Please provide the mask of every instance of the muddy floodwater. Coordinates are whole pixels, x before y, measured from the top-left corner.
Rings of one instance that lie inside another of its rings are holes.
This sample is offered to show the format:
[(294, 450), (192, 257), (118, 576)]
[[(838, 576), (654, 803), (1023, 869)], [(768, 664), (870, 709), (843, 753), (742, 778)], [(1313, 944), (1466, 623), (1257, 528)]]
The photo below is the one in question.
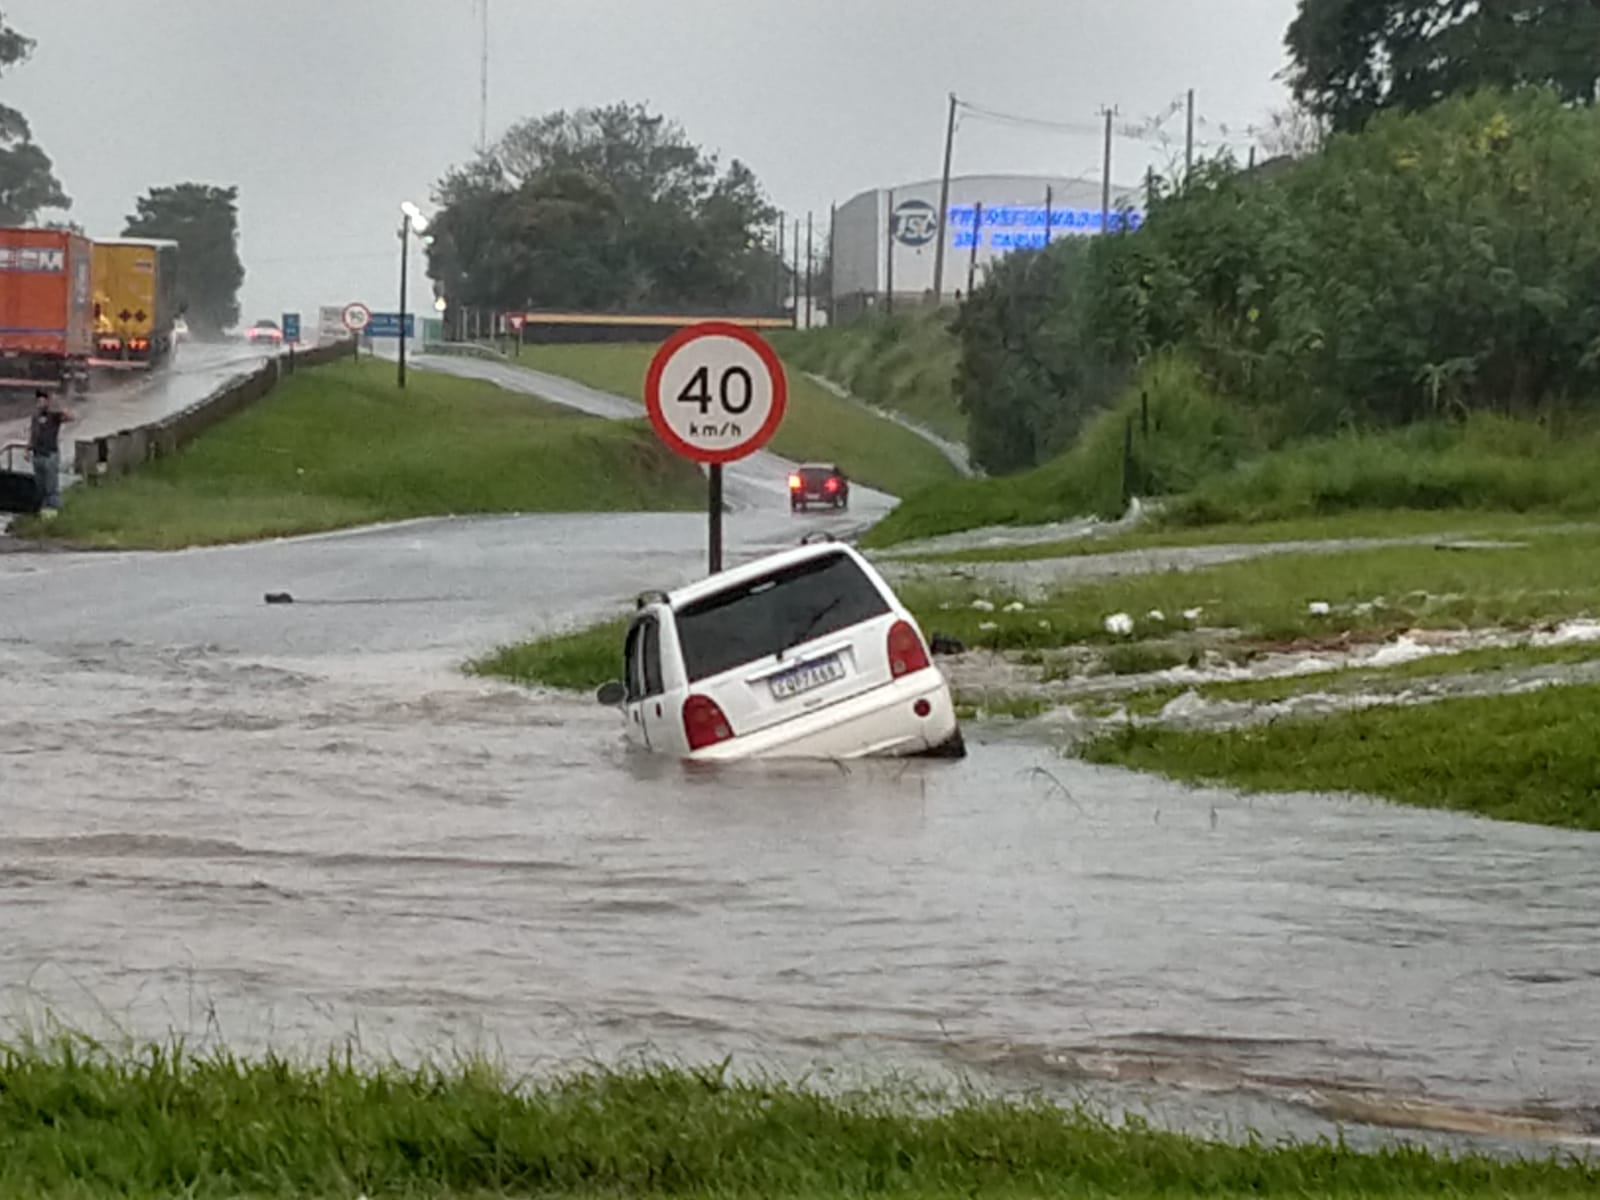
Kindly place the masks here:
[[(698, 572), (704, 529), (693, 517), (452, 520), (336, 538), (174, 555), (0, 555), (0, 988), (9, 1020), (36, 1028), (44, 1017), (141, 1038), (181, 1032), (242, 1049), (314, 1050), (354, 1037), (366, 1052), (414, 1057), (482, 1046), (531, 1068), (645, 1056), (801, 1070), (964, 1073), (988, 1083), (1143, 1104), (1189, 1126), (1313, 1130), (1339, 1119), (1572, 1137), (1600, 1134), (1600, 837), (1326, 797), (1248, 798), (1085, 765), (993, 729), (970, 729), (971, 757), (956, 763), (686, 768), (625, 750), (618, 716), (591, 703), (463, 677), (460, 660), (524, 629), (552, 626)], [(793, 540), (791, 521), (735, 512), (729, 533), (742, 554)], [(289, 607), (261, 603), (276, 588), (297, 595)]]

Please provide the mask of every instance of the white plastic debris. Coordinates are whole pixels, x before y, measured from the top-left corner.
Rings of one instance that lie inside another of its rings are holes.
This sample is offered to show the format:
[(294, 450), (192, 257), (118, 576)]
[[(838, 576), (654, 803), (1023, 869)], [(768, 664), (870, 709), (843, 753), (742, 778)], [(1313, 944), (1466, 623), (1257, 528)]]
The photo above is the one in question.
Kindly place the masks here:
[(1600, 641), (1600, 622), (1590, 619), (1579, 618), (1563, 622), (1550, 632), (1536, 633), (1530, 640), (1531, 644), (1537, 646), (1556, 646), (1578, 644)]
[(1324, 601), (1312, 601), (1308, 606), (1308, 610), (1311, 615), (1318, 616), (1328, 616), (1331, 612), (1331, 607), (1329, 603)]
[(994, 622), (983, 622), (978, 626), (979, 630), (985, 632), (994, 631), (999, 628), (998, 624)]
[(984, 612), (994, 612), (994, 606), (992, 602), (982, 599), (977, 599), (972, 602), (972, 609)]
[(1184, 610), (1183, 615), (1184, 619), (1191, 622), (1198, 621), (1203, 613), (1203, 608), (1197, 607)]
[(1132, 617), (1126, 613), (1119, 612), (1107, 616), (1104, 620), (1104, 627), (1107, 632), (1119, 636), (1126, 636), (1131, 635), (1134, 629), (1134, 622)]
[(1008, 613), (1018, 613), (1024, 611), (1025, 606), (1021, 601), (1015, 601), (1006, 606), (1004, 611)]
[(1409, 636), (1402, 636), (1394, 642), (1384, 645), (1366, 659), (1363, 666), (1380, 667), (1397, 665), (1432, 656), (1438, 652), (1434, 649), (1421, 644)]
[(1038, 621), (1038, 627), (1043, 630), (1049, 630), (1053, 627), (1048, 619)]
[(1147, 615), (1150, 620), (1157, 622), (1164, 623), (1166, 619), (1164, 613), (1158, 609), (1151, 609)]

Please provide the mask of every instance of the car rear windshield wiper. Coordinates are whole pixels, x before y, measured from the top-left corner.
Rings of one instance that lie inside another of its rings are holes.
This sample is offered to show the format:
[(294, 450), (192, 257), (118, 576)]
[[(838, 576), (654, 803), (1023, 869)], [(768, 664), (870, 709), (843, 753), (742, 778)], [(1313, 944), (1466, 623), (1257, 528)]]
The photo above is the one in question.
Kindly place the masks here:
[(840, 605), (843, 599), (843, 595), (835, 597), (815, 613), (811, 617), (798, 635), (781, 648), (777, 656), (781, 660), (788, 651), (807, 640), (820, 622), (825, 617)]

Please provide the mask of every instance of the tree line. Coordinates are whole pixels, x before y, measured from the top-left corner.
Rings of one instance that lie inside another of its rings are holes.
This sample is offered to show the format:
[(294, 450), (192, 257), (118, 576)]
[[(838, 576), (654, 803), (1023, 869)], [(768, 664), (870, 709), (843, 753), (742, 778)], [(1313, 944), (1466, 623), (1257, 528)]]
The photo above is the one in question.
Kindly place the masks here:
[(1012, 254), (997, 264), (952, 323), (962, 351), (957, 385), (976, 460), (993, 473), (1027, 468), (1069, 447), (1091, 416), (1129, 393), (1154, 363), (1180, 358), (1266, 442), (1492, 409), (1517, 416), (1591, 403), (1600, 395), (1600, 225), (1592, 217), (1600, 183), (1600, 114), (1594, 107), (1600, 5), (1478, 0), (1471, 4), (1304, 0), (1288, 35), (1292, 82), (1303, 114), (1329, 132), (1308, 154), (1248, 171), (1227, 156), (1198, 164), (1188, 178), (1155, 183), (1139, 230)]
[(446, 176), (436, 188), (428, 271), (451, 305), (503, 309), (552, 308), (621, 312), (661, 309), (768, 311), (782, 295), (790, 277), (770, 241), (778, 216), (749, 167), (736, 159), (726, 164), (693, 143), (679, 125), (641, 105), (620, 103), (532, 117), (513, 126), (495, 146)]

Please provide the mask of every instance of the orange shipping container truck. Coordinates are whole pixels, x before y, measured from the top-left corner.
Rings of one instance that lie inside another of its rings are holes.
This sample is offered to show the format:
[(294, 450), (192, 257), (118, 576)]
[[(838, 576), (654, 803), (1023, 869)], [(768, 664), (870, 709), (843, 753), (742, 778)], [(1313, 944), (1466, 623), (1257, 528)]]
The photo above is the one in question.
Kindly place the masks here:
[(88, 361), (93, 347), (92, 244), (87, 237), (66, 231), (20, 228), (0, 228), (0, 388), (11, 387), (83, 392), (89, 387)]

